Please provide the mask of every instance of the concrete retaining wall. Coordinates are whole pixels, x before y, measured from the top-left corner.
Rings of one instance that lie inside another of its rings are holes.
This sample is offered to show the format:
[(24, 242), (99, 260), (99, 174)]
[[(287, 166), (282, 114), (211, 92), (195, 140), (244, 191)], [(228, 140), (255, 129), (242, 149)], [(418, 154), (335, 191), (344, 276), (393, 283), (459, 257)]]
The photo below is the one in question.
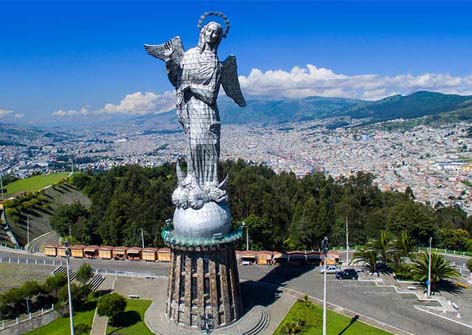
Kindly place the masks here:
[(33, 318), (20, 321), (18, 325), (13, 325), (5, 326), (5, 330), (1, 330), (2, 328), (2, 324), (0, 324), (0, 335), (19, 335), (24, 334), (31, 331), (35, 329), (46, 325), (60, 317), (60, 314), (56, 311), (53, 311), (37, 316)]

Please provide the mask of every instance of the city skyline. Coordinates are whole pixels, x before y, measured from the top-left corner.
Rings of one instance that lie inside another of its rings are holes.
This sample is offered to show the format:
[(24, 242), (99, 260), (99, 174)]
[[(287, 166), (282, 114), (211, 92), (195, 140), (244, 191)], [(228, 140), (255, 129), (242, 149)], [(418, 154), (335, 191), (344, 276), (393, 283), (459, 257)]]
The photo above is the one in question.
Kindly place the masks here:
[(0, 19), (5, 29), (0, 38), (0, 121), (16, 120), (22, 124), (96, 118), (106, 115), (138, 115), (167, 111), (174, 107), (173, 91), (160, 64), (146, 56), (143, 43), (160, 44), (178, 33), (187, 49), (196, 45), (197, 20), (204, 11), (222, 10), (231, 21), (231, 30), (219, 49), (220, 60), (237, 53), (241, 87), (247, 96), (282, 97), (329, 96), (375, 100), (394, 94), (407, 94), (420, 90), (472, 95), (472, 72), (469, 65), (472, 54), (472, 24), (466, 17), (472, 4), (464, 2), (371, 2), (349, 1), (343, 2), (311, 1), (289, 2), (284, 1), (142, 2), (111, 1), (91, 2), (56, 1), (0, 2)]

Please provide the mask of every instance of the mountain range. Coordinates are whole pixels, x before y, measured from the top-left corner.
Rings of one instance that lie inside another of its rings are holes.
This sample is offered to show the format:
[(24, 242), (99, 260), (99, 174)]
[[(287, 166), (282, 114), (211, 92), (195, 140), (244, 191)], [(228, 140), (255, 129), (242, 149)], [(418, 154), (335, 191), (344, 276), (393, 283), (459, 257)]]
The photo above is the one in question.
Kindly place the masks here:
[[(281, 98), (277, 99), (261, 98), (251, 98), (247, 100), (247, 107), (243, 108), (239, 107), (227, 97), (222, 97), (218, 103), (222, 124), (249, 124), (253, 123), (266, 124), (281, 124), (289, 122), (294, 122), (334, 118), (355, 119), (361, 119), (363, 124), (368, 124), (397, 119), (409, 119), (423, 117), (431, 117), (435, 119), (451, 117), (455, 119), (472, 119), (472, 96), (465, 96), (424, 91), (420, 91), (407, 96), (395, 95), (376, 101), (367, 101), (343, 98), (310, 97), (297, 99)], [(164, 113), (141, 116), (135, 119), (136, 123), (150, 122), (154, 124), (170, 123), (177, 124), (175, 110)]]

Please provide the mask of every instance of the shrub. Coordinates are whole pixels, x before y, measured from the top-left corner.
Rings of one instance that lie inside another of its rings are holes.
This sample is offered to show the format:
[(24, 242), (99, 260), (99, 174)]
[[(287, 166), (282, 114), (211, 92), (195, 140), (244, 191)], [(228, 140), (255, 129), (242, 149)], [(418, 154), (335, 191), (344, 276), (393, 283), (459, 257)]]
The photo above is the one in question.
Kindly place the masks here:
[(85, 263), (81, 265), (77, 271), (76, 278), (82, 285), (85, 285), (87, 283), (89, 279), (93, 277), (93, 272), (92, 268), (89, 264)]
[(472, 258), (468, 260), (466, 265), (468, 269), (468, 270), (472, 272)]
[(117, 317), (120, 313), (124, 312), (127, 303), (124, 297), (116, 293), (112, 293), (101, 297), (98, 302), (97, 307), (97, 313), (101, 316), (105, 316), (109, 317), (110, 323), (115, 325), (117, 322)]
[(90, 332), (91, 328), (89, 325), (85, 324), (78, 324), (74, 326), (75, 334), (80, 335), (88, 335)]

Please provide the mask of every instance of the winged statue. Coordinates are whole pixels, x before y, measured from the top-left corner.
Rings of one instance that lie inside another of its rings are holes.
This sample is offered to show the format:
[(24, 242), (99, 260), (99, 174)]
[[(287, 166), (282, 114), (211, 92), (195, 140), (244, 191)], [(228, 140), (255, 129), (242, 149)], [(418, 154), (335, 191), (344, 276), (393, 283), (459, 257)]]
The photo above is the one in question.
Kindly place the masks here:
[[(177, 36), (160, 45), (144, 45), (148, 54), (165, 62), (169, 80), (176, 90), (176, 107), (178, 120), (185, 132), (189, 145), (189, 150), (187, 154), (187, 172), (186, 176), (178, 166), (178, 174), (179, 184), (173, 195), (173, 202), (178, 207), (199, 209), (208, 201), (222, 202), (227, 200), (225, 188), (227, 178), (222, 183), (218, 183), (218, 174), (217, 167), (220, 154), (220, 131), (221, 125), (217, 102), (218, 93), (221, 85), (227, 96), (233, 99), (235, 103), (242, 107), (246, 106), (246, 102), (242, 94), (238, 78), (236, 57), (232, 55), (222, 62), (218, 59), (217, 50), (222, 38), (226, 37), (229, 30), (229, 22), (223, 14), (218, 12), (205, 13), (201, 18), (198, 26), (200, 30), (199, 41), (197, 46), (185, 52), (181, 39)], [(222, 17), (225, 21), (225, 31), (219, 23), (212, 21), (202, 27), (203, 20), (208, 14)]]

